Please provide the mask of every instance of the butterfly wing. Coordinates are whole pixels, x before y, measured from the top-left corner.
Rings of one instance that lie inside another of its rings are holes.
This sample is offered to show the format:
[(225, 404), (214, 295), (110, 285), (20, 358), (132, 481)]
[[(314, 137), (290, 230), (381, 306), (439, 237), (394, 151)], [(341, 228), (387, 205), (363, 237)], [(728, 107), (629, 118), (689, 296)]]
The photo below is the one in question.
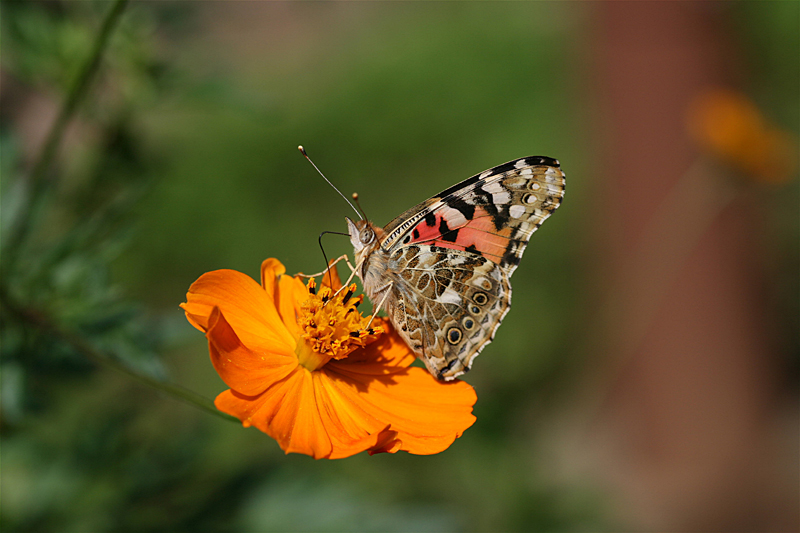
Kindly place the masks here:
[(431, 373), (439, 379), (451, 380), (469, 370), (474, 359), (492, 339), (497, 328), (510, 307), (511, 289), (509, 279), (517, 266), (531, 235), (560, 204), (564, 194), (565, 178), (557, 160), (544, 157), (528, 157), (497, 166), (462, 182), (405, 212), (385, 227), (379, 249), (387, 259), (386, 267), (394, 282), (387, 308), (391, 319), (408, 344), (423, 360)]
[(397, 247), (414, 244), (426, 244), (476, 253), (501, 266), (510, 276), (516, 268), (531, 236), (561, 203), (565, 188), (565, 177), (557, 160), (545, 157), (526, 157), (503, 164), (467, 179), (403, 213), (384, 228), (385, 234), (380, 245), (381, 249), (391, 254)]
[(473, 359), (492, 338), (502, 319), (510, 308), (511, 291), (507, 275), (500, 266), (477, 254), (455, 249), (448, 249), (427, 244), (402, 246), (389, 261), (389, 268), (398, 274), (392, 288), (391, 304), (388, 308), (389, 316), (397, 330), (407, 343), (421, 358), (432, 375), (440, 379), (451, 380), (469, 370)]

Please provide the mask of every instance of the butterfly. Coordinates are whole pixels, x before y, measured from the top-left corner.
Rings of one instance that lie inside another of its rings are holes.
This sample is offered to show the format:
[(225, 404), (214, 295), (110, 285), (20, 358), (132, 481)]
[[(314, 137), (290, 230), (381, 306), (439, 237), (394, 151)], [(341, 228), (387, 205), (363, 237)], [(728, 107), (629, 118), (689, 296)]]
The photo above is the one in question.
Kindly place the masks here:
[(349, 237), (354, 248), (357, 273), (371, 302), (381, 302), (396, 330), (436, 379), (450, 381), (469, 370), (475, 358), (491, 340), (510, 307), (511, 293), (510, 277), (517, 267), (531, 235), (561, 204), (565, 190), (565, 176), (557, 159), (535, 156), (517, 159), (482, 172), (455, 185), (404, 212), (382, 228), (365, 219), (355, 222), (347, 217)]

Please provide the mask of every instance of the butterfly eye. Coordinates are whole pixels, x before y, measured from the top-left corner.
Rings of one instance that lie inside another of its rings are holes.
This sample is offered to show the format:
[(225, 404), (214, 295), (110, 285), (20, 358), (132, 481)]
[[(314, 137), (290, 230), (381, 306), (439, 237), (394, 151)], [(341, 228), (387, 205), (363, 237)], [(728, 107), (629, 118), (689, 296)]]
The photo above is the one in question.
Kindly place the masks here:
[(367, 227), (360, 232), (359, 238), (363, 244), (367, 244), (371, 243), (375, 236), (374, 232), (371, 228)]

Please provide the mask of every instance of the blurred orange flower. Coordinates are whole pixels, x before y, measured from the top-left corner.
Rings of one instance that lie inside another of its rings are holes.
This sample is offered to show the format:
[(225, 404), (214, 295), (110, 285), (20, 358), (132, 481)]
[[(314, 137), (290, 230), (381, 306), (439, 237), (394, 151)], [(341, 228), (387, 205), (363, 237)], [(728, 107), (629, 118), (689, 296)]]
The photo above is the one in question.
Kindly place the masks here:
[(791, 133), (769, 124), (754, 103), (742, 94), (726, 89), (711, 89), (699, 95), (690, 106), (687, 118), (689, 132), (694, 141), (702, 148), (724, 162), (759, 181), (776, 184), (785, 182), (793, 176), (797, 167), (797, 137)]
[(261, 266), (261, 286), (245, 274), (230, 269), (206, 273), (191, 285), (183, 308), (190, 323), (207, 335), (212, 364), (229, 388), (214, 400), (218, 409), (240, 419), (245, 427), (254, 426), (274, 438), (286, 453), (303, 453), (318, 458), (344, 458), (363, 451), (372, 453), (405, 450), (414, 454), (433, 454), (446, 450), (475, 420), (471, 410), (477, 398), (473, 388), (463, 381), (440, 383), (422, 368), (410, 367), (415, 357), (386, 320), (376, 318), (368, 330), (369, 320), (356, 310), (364, 296), (353, 296), (355, 284), (331, 297), (341, 284), (333, 268), (325, 275), (318, 295), (313, 277), (305, 286), (299, 277), (286, 276), (284, 266), (276, 259), (266, 259)]

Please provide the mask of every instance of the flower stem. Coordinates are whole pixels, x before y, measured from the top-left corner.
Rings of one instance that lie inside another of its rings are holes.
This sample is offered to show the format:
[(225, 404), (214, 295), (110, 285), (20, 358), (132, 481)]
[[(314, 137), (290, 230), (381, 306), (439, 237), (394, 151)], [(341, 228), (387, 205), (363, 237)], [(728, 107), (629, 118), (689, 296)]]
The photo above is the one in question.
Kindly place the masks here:
[(240, 423), (239, 419), (218, 411), (211, 400), (182, 386), (170, 383), (136, 372), (114, 358), (98, 350), (79, 334), (61, 327), (45, 314), (39, 310), (21, 305), (16, 301), (0, 286), (0, 301), (5, 309), (14, 314), (17, 318), (47, 334), (64, 342), (91, 361), (118, 371), (146, 385), (159, 390), (188, 404), (229, 421)]
[(86, 95), (91, 81), (98, 69), (103, 53), (107, 47), (110, 37), (118, 23), (129, 0), (116, 0), (104, 19), (102, 26), (96, 38), (91, 52), (75, 79), (47, 136), (40, 153), (31, 171), (26, 188), (27, 192), (23, 200), (24, 204), (17, 217), (16, 222), (4, 244), (7, 265), (12, 265), (20, 245), (24, 240), (31, 227), (31, 222), (43, 208), (46, 192), (55, 180), (49, 179), (48, 174), (67, 126), (80, 103)]

